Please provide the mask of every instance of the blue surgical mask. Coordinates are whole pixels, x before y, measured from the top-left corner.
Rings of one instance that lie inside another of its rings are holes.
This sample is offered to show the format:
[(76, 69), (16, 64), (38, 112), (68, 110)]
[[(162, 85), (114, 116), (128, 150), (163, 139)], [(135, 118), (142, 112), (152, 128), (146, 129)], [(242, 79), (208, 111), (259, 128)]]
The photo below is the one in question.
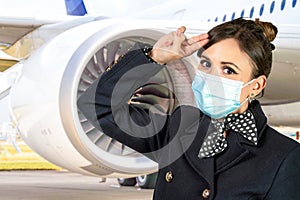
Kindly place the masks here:
[(252, 83), (255, 79), (252, 80), (244, 85), (243, 86), (243, 82), (229, 79), (205, 73), (199, 70), (196, 70), (196, 74), (194, 79), (192, 83), (192, 88), (195, 98), (196, 104), (201, 111), (212, 118), (219, 119), (224, 117), (231, 113), (242, 105), (246, 102), (248, 98), (247, 98), (240, 104), (240, 96), (242, 88)]

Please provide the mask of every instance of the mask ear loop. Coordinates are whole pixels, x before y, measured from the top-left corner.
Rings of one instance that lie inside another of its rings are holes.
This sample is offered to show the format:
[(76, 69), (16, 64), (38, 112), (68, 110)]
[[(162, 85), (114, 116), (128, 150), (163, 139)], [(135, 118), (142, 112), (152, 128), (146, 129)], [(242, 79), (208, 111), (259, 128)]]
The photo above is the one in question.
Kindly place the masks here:
[[(248, 99), (249, 103), (250, 105), (252, 101), (255, 100), (255, 95), (256, 94), (252, 93), (250, 95), (245, 101)], [(249, 83), (244, 84), (242, 88), (243, 88), (249, 85), (257, 79), (254, 79), (248, 82)]]
[(247, 83), (242, 86), (242, 88), (243, 88), (249, 85), (256, 80), (256, 79), (257, 78), (253, 79)]

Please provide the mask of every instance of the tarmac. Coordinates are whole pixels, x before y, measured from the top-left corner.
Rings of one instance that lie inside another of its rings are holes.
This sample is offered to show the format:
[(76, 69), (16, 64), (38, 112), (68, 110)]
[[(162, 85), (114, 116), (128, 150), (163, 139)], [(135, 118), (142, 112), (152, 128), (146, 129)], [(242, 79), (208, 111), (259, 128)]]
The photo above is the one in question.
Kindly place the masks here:
[(106, 179), (106, 182), (101, 182), (101, 178), (97, 177), (86, 176), (66, 171), (57, 171), (53, 170), (49, 171), (0, 171), (0, 199), (3, 200), (74, 200), (146, 200), (152, 200), (153, 190), (151, 189), (142, 189), (137, 186), (131, 187), (126, 187), (118, 185), (117, 179), (111, 178)]

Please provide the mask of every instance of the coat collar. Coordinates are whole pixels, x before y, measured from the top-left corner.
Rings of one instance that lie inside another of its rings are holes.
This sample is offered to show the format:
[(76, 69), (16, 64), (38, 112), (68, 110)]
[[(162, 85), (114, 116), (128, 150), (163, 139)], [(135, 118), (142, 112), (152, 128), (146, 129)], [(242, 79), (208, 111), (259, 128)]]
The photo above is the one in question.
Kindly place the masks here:
[[(215, 157), (205, 158), (202, 159), (198, 157), (199, 151), (204, 139), (207, 130), (210, 123), (210, 118), (206, 116), (202, 116), (204, 117), (199, 121), (195, 122), (190, 126), (186, 130), (186, 135), (184, 135), (180, 138), (181, 144), (183, 149), (188, 149), (185, 152), (185, 156), (190, 164), (196, 172), (206, 180), (210, 185), (214, 185), (214, 174), (219, 173), (234, 165), (247, 156), (251, 154), (249, 150), (245, 149), (242, 145), (239, 144), (239, 137), (238, 139), (239, 134), (229, 134), (227, 139), (230, 149), (229, 148), (218, 156)], [(191, 140), (195, 140), (192, 143)]]
[(227, 149), (223, 152), (217, 155), (216, 155), (215, 159), (216, 165), (216, 169), (215, 173), (218, 174), (222, 172), (235, 165), (245, 158), (251, 156), (252, 154), (249, 150), (240, 144), (239, 139), (241, 135), (238, 133), (233, 132), (228, 135), (226, 139), (228, 145)]
[[(235, 132), (230, 132), (232, 133), (228, 134), (226, 139), (228, 143), (229, 147), (223, 152), (219, 155), (217, 155), (215, 159), (216, 161), (216, 174), (218, 174), (233, 166), (244, 159), (253, 156), (253, 155), (247, 146), (257, 146), (245, 138), (240, 134)], [(266, 129), (267, 120), (266, 116), (264, 114), (260, 104), (259, 101), (255, 100), (253, 101), (252, 101), (249, 107), (250, 111), (253, 113), (256, 124), (258, 137), (258, 146), (261, 144), (264, 133), (265, 127)]]
[[(188, 126), (186, 127), (185, 132), (180, 138), (180, 140), (182, 147), (185, 151), (184, 155), (192, 168), (210, 184), (213, 193), (214, 179), (215, 174), (218, 174), (235, 165), (247, 157), (253, 156), (252, 154), (246, 146), (249, 145), (253, 146), (253, 143), (249, 141), (239, 134), (233, 132), (227, 136), (227, 139), (229, 146), (225, 151), (218, 155), (214, 157), (201, 159), (198, 157), (199, 151), (211, 121), (209, 117), (203, 114), (198, 120), (197, 117), (194, 121), (190, 122)], [(267, 120), (258, 101), (254, 100), (250, 105), (249, 108), (253, 114), (256, 122), (258, 133), (258, 146), (261, 142), (261, 140), (266, 124)], [(242, 144), (248, 144), (245, 146)]]
[[(259, 102), (260, 101), (255, 100), (251, 102), (251, 103), (249, 106), (249, 110), (253, 113), (257, 129), (258, 139), (258, 145), (260, 145), (262, 140), (263, 139), (261, 139), (264, 134), (264, 131), (266, 127), (267, 123), (267, 119), (263, 111)], [(256, 145), (242, 136), (240, 135), (238, 135), (238, 137), (239, 143), (244, 144), (251, 145), (249, 146), (254, 146)]]
[[(210, 123), (210, 118), (204, 115), (203, 115), (201, 119), (197, 121), (192, 123), (186, 130), (184, 135), (180, 139), (181, 144), (183, 149), (187, 149), (184, 154), (187, 161), (194, 170), (202, 177), (206, 180), (209, 185), (210, 193), (211, 200), (215, 194), (215, 175), (229, 168), (237, 163), (249, 154), (249, 151), (245, 149), (240, 145), (233, 145), (236, 149), (233, 151), (227, 152), (227, 156), (222, 160), (219, 160), (222, 162), (218, 162), (219, 166), (217, 164), (217, 159), (214, 157), (206, 158), (202, 159), (198, 157), (199, 152), (208, 128)], [(234, 135), (232, 135), (230, 141), (233, 139), (234, 140)], [(192, 143), (191, 140), (195, 140)]]
[[(202, 115), (200, 119), (195, 119), (185, 130), (185, 134), (181, 135), (180, 141), (185, 153), (187, 160), (196, 172), (206, 180), (210, 185), (214, 185), (214, 174), (217, 174), (233, 166), (239, 162), (246, 157), (252, 155), (250, 151), (241, 144), (254, 145), (252, 143), (237, 133), (228, 134), (227, 139), (229, 146), (226, 151), (215, 157), (200, 159), (198, 156), (199, 151), (202, 144), (207, 131), (210, 124), (210, 119), (207, 115)], [(256, 122), (258, 133), (258, 140), (259, 144), (265, 128), (266, 126), (266, 118), (261, 108), (260, 104), (256, 99), (251, 103), (249, 108), (253, 114)]]

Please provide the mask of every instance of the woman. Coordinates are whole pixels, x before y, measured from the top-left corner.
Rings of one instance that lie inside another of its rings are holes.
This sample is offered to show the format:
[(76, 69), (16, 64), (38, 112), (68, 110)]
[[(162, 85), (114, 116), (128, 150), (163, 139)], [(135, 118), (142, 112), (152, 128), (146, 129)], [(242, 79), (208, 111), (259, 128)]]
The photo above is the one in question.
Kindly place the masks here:
[[(208, 33), (187, 39), (184, 35), (185, 26), (164, 36), (154, 45), (153, 49), (138, 44), (112, 67), (107, 70), (80, 98), (78, 102), (79, 108), (92, 124), (105, 133), (154, 160), (159, 164), (158, 176), (153, 199), (185, 199), (189, 200), (196, 199), (236, 200), (251, 199), (288, 199), (293, 200), (300, 199), (300, 144), (282, 135), (267, 125), (267, 120), (256, 97), (263, 94), (267, 78), (271, 70), (273, 45), (270, 43), (275, 37), (278, 29), (270, 23), (241, 19), (237, 19), (222, 24), (211, 29)], [(128, 103), (134, 91), (162, 69), (165, 63), (191, 55), (197, 50), (200, 58), (200, 64), (196, 71), (192, 86), (197, 107), (182, 105), (169, 115), (163, 115)]]

